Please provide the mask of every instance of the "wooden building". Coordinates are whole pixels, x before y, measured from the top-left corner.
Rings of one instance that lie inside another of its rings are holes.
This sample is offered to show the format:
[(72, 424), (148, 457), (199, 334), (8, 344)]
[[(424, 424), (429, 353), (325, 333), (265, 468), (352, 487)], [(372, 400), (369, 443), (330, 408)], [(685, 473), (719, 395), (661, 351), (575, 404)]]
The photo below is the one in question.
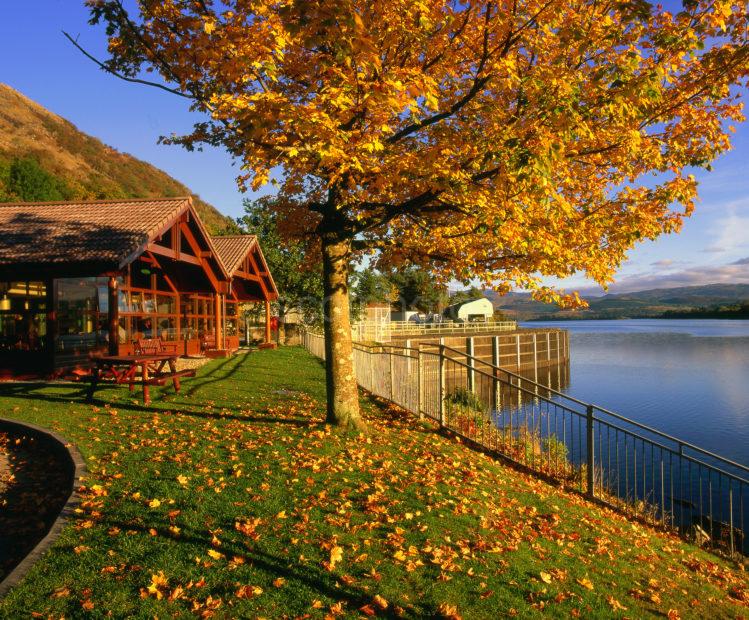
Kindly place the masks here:
[(255, 236), (210, 237), (188, 197), (141, 200), (0, 204), (0, 368), (19, 373), (51, 374), (62, 369), (86, 365), (91, 356), (104, 352), (124, 354), (132, 352), (135, 339), (158, 337), (177, 346), (182, 355), (224, 355), (239, 347), (239, 306), (244, 303), (265, 303), (267, 315), (277, 292)]

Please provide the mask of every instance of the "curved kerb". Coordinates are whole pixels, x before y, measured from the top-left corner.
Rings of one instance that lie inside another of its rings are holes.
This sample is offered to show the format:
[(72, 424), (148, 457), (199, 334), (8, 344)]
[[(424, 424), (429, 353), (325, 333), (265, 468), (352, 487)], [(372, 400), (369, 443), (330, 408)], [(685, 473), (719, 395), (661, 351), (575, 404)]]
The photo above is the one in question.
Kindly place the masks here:
[(73, 514), (80, 501), (77, 489), (86, 473), (85, 463), (78, 450), (75, 446), (57, 434), (42, 427), (27, 423), (8, 419), (0, 418), (0, 431), (16, 435), (22, 434), (34, 438), (42, 448), (51, 450), (59, 459), (63, 467), (68, 470), (69, 492), (64, 505), (44, 536), (21, 561), (0, 583), (0, 599), (4, 597), (13, 587), (17, 585), (57, 538), (66, 522)]

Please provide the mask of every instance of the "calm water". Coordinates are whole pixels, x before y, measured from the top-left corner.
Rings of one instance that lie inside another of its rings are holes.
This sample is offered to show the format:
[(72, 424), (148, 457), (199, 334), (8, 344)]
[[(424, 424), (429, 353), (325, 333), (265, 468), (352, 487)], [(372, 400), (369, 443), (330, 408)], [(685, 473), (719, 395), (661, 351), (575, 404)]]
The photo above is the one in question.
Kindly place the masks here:
[(749, 321), (713, 320), (642, 320), (537, 322), (527, 323), (527, 327), (558, 327), (569, 330), (571, 355), (570, 386), (564, 391), (573, 396), (611, 410), (744, 464), (749, 464)]

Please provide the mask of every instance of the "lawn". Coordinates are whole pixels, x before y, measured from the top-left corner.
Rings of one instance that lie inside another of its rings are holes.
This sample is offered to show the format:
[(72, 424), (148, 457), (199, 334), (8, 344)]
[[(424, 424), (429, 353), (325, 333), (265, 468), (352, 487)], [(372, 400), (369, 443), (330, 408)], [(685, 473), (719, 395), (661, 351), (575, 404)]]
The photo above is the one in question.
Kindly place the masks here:
[(508, 616), (726, 618), (746, 616), (749, 586), (745, 572), (701, 550), (627, 520), (475, 452), (397, 410), (363, 399), (370, 431), (367, 436), (345, 436), (324, 425), (324, 375), (320, 363), (300, 348), (285, 348), (211, 362), (176, 396), (165, 388), (146, 409), (124, 389), (102, 390), (97, 405), (83, 403), (80, 385), (0, 386), (0, 405), (5, 415), (52, 428), (77, 444), (89, 467), (82, 510), (46, 555), (0, 605), (0, 617), (142, 616), (287, 617), (400, 617), (493, 618)]

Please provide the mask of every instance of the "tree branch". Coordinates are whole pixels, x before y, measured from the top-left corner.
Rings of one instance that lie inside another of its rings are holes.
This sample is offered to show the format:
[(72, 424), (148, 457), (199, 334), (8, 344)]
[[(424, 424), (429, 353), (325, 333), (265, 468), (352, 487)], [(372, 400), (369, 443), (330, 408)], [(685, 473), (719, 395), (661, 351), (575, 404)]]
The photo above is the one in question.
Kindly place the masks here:
[(128, 82), (141, 84), (157, 88), (178, 96), (189, 99), (193, 99), (192, 95), (187, 95), (177, 89), (171, 88), (165, 85), (150, 81), (132, 77), (116, 72), (91, 54), (80, 45), (70, 34), (63, 30), (62, 33), (79, 51), (96, 64), (104, 71), (120, 79)]

